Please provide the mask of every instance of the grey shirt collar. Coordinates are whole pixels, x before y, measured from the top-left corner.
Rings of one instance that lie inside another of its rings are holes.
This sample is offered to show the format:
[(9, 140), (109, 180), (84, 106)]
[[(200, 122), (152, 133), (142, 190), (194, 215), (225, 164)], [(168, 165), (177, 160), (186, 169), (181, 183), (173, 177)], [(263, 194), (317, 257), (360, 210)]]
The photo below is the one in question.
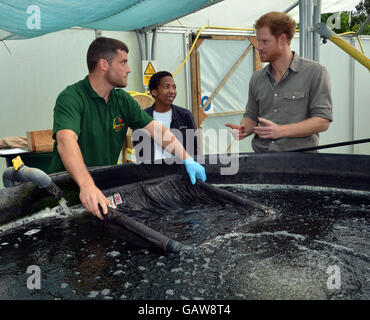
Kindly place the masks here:
[[(292, 51), (293, 55), (293, 58), (287, 70), (291, 70), (295, 72), (299, 72), (300, 68), (299, 64), (299, 60), (301, 59), (298, 54), (294, 51)], [(272, 65), (270, 62), (265, 68), (264, 72), (267, 74), (272, 75)]]
[[(294, 51), (292, 51), (293, 55), (293, 58), (290, 64), (281, 80), (284, 80), (292, 71), (295, 72), (299, 72), (300, 68), (299, 63), (300, 58), (296, 52)], [(271, 81), (274, 82), (274, 79), (272, 71), (272, 65), (270, 62), (265, 68), (264, 72), (265, 72), (266, 75), (270, 77)]]

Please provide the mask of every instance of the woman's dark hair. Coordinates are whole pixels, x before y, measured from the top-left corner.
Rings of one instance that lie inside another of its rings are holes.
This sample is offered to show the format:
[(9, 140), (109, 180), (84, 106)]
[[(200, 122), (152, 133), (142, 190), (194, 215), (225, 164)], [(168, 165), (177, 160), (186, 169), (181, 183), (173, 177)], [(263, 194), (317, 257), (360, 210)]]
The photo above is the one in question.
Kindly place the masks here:
[(149, 91), (151, 92), (152, 90), (157, 88), (160, 83), (160, 79), (167, 76), (173, 77), (172, 74), (166, 71), (160, 71), (156, 73), (150, 78), (149, 85)]

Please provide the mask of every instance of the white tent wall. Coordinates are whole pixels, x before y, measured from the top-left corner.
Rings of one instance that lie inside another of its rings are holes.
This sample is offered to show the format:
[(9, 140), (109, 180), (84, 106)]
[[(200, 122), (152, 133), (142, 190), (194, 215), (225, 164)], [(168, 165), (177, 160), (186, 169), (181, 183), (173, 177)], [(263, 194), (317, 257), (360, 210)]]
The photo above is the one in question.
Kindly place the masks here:
[[(95, 32), (91, 30), (74, 30), (66, 30), (36, 38), (26, 40), (5, 42), (11, 53), (11, 55), (2, 44), (0, 48), (0, 61), (1, 65), (0, 84), (0, 91), (2, 115), (0, 119), (0, 137), (15, 135), (25, 135), (26, 131), (52, 128), (52, 121), (53, 109), (57, 95), (67, 86), (80, 80), (87, 75), (86, 54), (89, 45), (95, 37)], [(133, 70), (141, 69), (141, 65), (135, 33), (131, 32), (103, 32), (104, 36), (114, 37), (123, 41), (130, 47), (130, 65)], [(127, 90), (137, 90), (141, 83), (140, 72), (131, 72)]]
[[(156, 72), (161, 71), (167, 71), (173, 74), (175, 73), (185, 58), (187, 53), (186, 45), (188, 41), (188, 32), (185, 31), (181, 32), (167, 32), (159, 31), (158, 33), (155, 57), (158, 65), (158, 70), (155, 70)], [(174, 103), (191, 111), (191, 103), (189, 94), (191, 90), (190, 83), (186, 80), (189, 79), (190, 71), (187, 63), (178, 73), (175, 77), (176, 87), (177, 85), (177, 96)]]
[[(204, 139), (203, 150), (205, 154), (211, 154), (226, 153), (228, 147), (232, 141), (230, 134), (226, 135), (226, 132), (231, 132), (224, 124), (228, 122), (239, 124), (242, 115), (217, 116), (218, 113), (244, 111), (246, 102), (248, 98), (248, 88), (249, 80), (253, 73), (253, 51), (250, 51), (219, 92), (211, 103), (209, 110), (205, 113), (210, 116), (206, 118), (202, 124), (203, 134)], [(208, 96), (209, 98), (217, 86), (222, 80), (233, 66), (247, 47), (251, 43), (247, 40), (205, 40), (199, 48), (200, 62), (201, 94), (202, 98)], [(250, 151), (247, 144), (245, 151)], [(214, 129), (218, 130), (216, 135)], [(237, 150), (233, 149), (234, 153)]]
[[(199, 28), (205, 25), (212, 26), (220, 26), (235, 27), (239, 28), (244, 27), (252, 27), (257, 17), (262, 15), (269, 11), (284, 11), (297, 2), (297, 0), (267, 0), (261, 1), (239, 0), (224, 0), (220, 2), (179, 19), (177, 19), (167, 24), (166, 26), (174, 26), (178, 27), (185, 26), (193, 28)], [(330, 12), (349, 11), (353, 10), (360, 0), (322, 0), (321, 9), (322, 13)], [(299, 10), (297, 6), (288, 13), (297, 21), (299, 20)]]
[[(367, 138), (370, 138), (370, 128), (368, 125), (368, 119), (370, 119), (370, 93), (369, 89), (370, 81), (370, 75), (367, 69), (349, 56), (332, 43), (328, 43), (320, 46), (320, 62), (326, 66), (331, 76), (333, 103), (334, 120), (327, 132), (321, 134), (320, 144), (333, 143), (343, 141)], [(350, 146), (328, 149), (324, 152), (341, 153), (370, 154), (370, 145), (368, 143)], [(365, 52), (366, 53), (370, 52), (370, 37), (366, 36), (360, 38)], [(360, 50), (357, 40), (350, 43)], [(346, 41), (350, 42), (348, 37)]]
[[(370, 72), (360, 64), (351, 59), (354, 67), (354, 103), (353, 108), (354, 120), (353, 125), (354, 123), (353, 134), (355, 139), (366, 138), (370, 138), (370, 128), (369, 124), (370, 114)], [(367, 144), (359, 144), (354, 146), (353, 152), (356, 154), (370, 154), (370, 146), (367, 142)], [(370, 36), (367, 36), (367, 38), (363, 40), (363, 44), (365, 53), (369, 56), (370, 48)]]
[[(11, 136), (25, 136), (27, 131), (51, 129), (53, 125), (53, 110), (57, 96), (65, 87), (84, 78), (88, 72), (86, 61), (86, 54), (88, 47), (95, 37), (95, 30), (70, 29), (26, 40), (5, 41), (11, 55), (2, 42), (0, 45), (0, 106), (1, 110), (0, 123), (0, 138)], [(112, 37), (122, 40), (128, 45), (130, 51), (129, 56), (129, 61), (132, 71), (130, 75), (127, 90), (143, 91), (141, 71), (141, 64), (138, 44), (135, 32), (102, 32), (103, 36)], [(5, 170), (6, 164), (4, 158), (0, 158), (0, 175)], [(0, 187), (4, 186), (0, 178)]]

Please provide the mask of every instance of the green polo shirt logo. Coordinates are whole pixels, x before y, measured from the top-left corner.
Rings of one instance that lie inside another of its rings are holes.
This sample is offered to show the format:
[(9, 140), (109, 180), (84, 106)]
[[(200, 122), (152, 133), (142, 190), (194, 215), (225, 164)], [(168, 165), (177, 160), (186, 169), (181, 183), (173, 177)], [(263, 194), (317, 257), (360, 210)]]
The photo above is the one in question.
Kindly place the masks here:
[(117, 132), (121, 130), (125, 127), (125, 123), (124, 123), (121, 115), (116, 116), (113, 120), (113, 129)]

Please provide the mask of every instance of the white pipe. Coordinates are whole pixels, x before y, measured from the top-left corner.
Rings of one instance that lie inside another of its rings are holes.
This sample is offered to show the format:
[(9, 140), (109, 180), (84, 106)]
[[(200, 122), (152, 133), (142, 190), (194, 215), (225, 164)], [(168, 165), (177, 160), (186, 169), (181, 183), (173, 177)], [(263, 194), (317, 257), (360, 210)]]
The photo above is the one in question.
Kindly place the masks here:
[(153, 30), (152, 43), (151, 56), (151, 60), (155, 60), (156, 53), (156, 49), (157, 35), (157, 29), (155, 29)]
[[(354, 58), (350, 56), (349, 71), (349, 109), (350, 113), (349, 117), (350, 125), (350, 139), (353, 140), (355, 139), (355, 88), (354, 84), (355, 80), (355, 60)], [(355, 145), (351, 145), (351, 149), (350, 151), (353, 155), (355, 152)], [(354, 38), (350, 38), (350, 41), (351, 45), (355, 46), (355, 43)]]
[(312, 20), (312, 0), (307, 0), (306, 3), (306, 24), (307, 22), (306, 29), (306, 35), (307, 47), (306, 45), (307, 54), (306, 58), (312, 60), (313, 56), (312, 52), (313, 34), (313, 30), (312, 32), (313, 27)]
[(145, 47), (145, 59), (143, 60), (149, 60), (150, 55), (149, 48), (149, 44), (148, 33), (146, 32), (144, 33)]
[(285, 8), (284, 12), (287, 13), (293, 9), (298, 5), (299, 5), (299, 1), (296, 1), (295, 3), (290, 6), (286, 9)]
[(301, 57), (305, 57), (305, 14), (304, 6), (305, 8), (305, 0), (299, 0), (299, 20), (300, 28), (299, 26), (300, 37), (299, 42), (300, 40), (300, 55)]
[(143, 60), (143, 51), (142, 36), (141, 32), (138, 30), (136, 30), (136, 34), (138, 42), (140, 55), (141, 60)]
[[(320, 35), (315, 32), (313, 34), (313, 60), (318, 61), (320, 60)], [(321, 0), (315, 0), (314, 6), (313, 21), (313, 26), (314, 26), (321, 21)]]

